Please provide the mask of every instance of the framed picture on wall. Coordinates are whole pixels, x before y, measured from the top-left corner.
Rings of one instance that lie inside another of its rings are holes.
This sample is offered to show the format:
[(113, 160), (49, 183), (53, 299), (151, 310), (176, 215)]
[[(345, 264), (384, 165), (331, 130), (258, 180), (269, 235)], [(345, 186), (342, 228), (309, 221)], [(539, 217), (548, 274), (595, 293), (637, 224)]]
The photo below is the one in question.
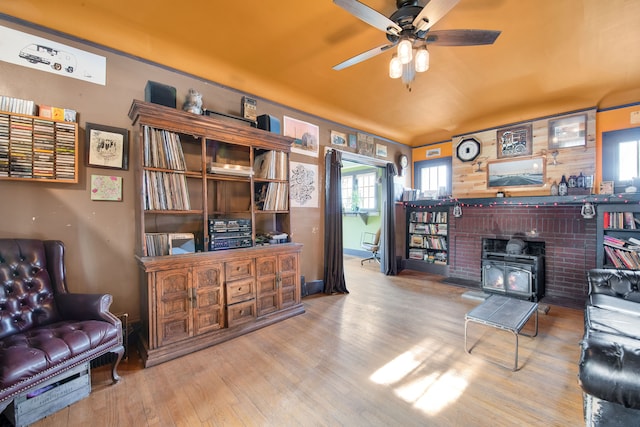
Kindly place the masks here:
[(553, 120), (549, 120), (549, 132), (548, 145), (550, 149), (555, 149), (582, 146), (586, 145), (586, 134), (587, 114), (580, 114), (578, 115), (571, 116)]
[(91, 167), (119, 169), (128, 170), (128, 155), (129, 147), (128, 130), (126, 129), (90, 123), (86, 123), (85, 133), (86, 139), (87, 165)]
[(537, 157), (533, 158), (494, 161), (488, 163), (487, 172), (487, 188), (498, 187), (525, 186), (542, 186), (545, 182), (545, 165), (546, 163), (542, 157)]
[(497, 158), (504, 158), (531, 155), (532, 153), (532, 124), (526, 124), (507, 128), (499, 129), (497, 132)]

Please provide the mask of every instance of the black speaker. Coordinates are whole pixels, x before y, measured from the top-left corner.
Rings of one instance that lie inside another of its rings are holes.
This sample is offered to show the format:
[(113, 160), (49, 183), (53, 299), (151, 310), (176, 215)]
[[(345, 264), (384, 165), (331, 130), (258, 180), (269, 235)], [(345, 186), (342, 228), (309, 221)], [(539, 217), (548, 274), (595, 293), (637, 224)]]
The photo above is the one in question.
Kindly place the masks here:
[(176, 108), (176, 90), (174, 87), (151, 81), (148, 81), (145, 87), (145, 101), (173, 108)]
[(272, 116), (264, 114), (266, 115), (261, 115), (257, 117), (257, 124), (259, 129), (266, 130), (270, 132), (280, 134), (280, 121), (276, 118)]

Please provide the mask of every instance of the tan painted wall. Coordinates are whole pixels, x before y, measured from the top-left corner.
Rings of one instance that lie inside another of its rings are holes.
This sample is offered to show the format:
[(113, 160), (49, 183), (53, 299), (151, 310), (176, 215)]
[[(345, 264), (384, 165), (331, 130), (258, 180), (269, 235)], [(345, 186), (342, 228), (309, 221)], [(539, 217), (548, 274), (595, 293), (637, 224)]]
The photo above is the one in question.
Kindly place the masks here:
[[(134, 205), (136, 198), (133, 188), (134, 179), (133, 166), (127, 171), (122, 170), (89, 168), (85, 167), (84, 128), (86, 123), (91, 122), (133, 130), (127, 115), (133, 99), (144, 99), (144, 86), (149, 79), (176, 87), (180, 107), (189, 88), (194, 88), (203, 93), (204, 107), (217, 112), (239, 115), (242, 93), (180, 73), (80, 42), (1, 20), (0, 24), (107, 57), (107, 85), (101, 86), (0, 61), (0, 94), (14, 97), (34, 100), (38, 104), (46, 104), (77, 110), (80, 129), (80, 167), (78, 184), (65, 184), (0, 181), (0, 194), (3, 200), (0, 210), (0, 236), (63, 240), (67, 248), (67, 270), (70, 289), (79, 292), (108, 292), (114, 295), (113, 312), (128, 312), (132, 320), (139, 318), (138, 271), (134, 256)], [(293, 153), (290, 160), (319, 165), (319, 208), (292, 208), (291, 213), (291, 231), (295, 241), (303, 244), (301, 271), (307, 281), (323, 279), (324, 214), (324, 173), (323, 146), (330, 145), (330, 130), (352, 133), (357, 131), (266, 100), (258, 99), (258, 114), (269, 114), (281, 119), (286, 115), (318, 125), (320, 129), (320, 155), (316, 158)], [(98, 202), (90, 200), (88, 180), (91, 174), (111, 174), (123, 177), (123, 202)], [(410, 155), (409, 147), (388, 141), (376, 141), (387, 145), (388, 161), (396, 161), (401, 152)], [(136, 159), (131, 158), (129, 163), (134, 166)], [(131, 156), (137, 151), (130, 148)]]

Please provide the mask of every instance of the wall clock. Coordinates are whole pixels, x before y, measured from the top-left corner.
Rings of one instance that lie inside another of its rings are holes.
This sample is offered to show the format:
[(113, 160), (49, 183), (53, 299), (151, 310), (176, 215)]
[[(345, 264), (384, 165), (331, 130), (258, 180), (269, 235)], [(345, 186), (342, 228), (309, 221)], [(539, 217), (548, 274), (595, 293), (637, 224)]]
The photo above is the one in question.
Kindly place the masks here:
[(472, 137), (464, 138), (459, 142), (456, 148), (456, 155), (461, 161), (466, 162), (473, 161), (480, 153), (481, 144), (478, 140)]

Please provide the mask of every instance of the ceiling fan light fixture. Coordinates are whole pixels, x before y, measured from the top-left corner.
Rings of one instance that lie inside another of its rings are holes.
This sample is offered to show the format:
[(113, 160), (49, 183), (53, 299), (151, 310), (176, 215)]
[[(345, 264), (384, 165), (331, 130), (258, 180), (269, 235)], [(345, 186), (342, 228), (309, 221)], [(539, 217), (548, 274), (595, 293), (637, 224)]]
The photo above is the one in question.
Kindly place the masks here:
[(414, 60), (415, 64), (415, 72), (424, 72), (429, 69), (430, 61), (430, 56), (427, 48), (423, 46), (416, 52)]
[(407, 64), (411, 62), (413, 55), (413, 44), (411, 40), (404, 38), (398, 45), (397, 51), (398, 57), (402, 64)]
[(393, 55), (389, 65), (389, 77), (393, 79), (397, 79), (401, 77), (403, 73), (403, 65), (397, 55)]
[(414, 81), (416, 73), (416, 72), (415, 68), (413, 64), (404, 64), (402, 67), (402, 80), (403, 84), (409, 88), (410, 83)]

